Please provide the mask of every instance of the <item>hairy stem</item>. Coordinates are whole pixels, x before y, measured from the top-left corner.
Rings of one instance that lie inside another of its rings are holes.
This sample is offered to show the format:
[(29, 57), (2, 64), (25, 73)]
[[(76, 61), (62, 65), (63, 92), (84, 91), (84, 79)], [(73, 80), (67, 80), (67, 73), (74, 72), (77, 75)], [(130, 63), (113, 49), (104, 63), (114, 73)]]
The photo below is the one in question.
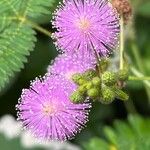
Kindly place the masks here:
[[(135, 68), (133, 67), (131, 67), (131, 70), (133, 74), (137, 77), (141, 78), (145, 78), (144, 75)], [(148, 81), (142, 80), (145, 85), (150, 88), (150, 82)]]
[[(132, 43), (132, 49), (131, 49), (135, 59), (135, 61), (139, 70), (140, 70), (140, 72), (134, 68), (131, 69), (132, 73), (138, 77), (140, 77), (143, 76), (141, 77), (145, 76), (141, 73), (145, 73), (145, 71), (142, 64), (143, 64), (142, 61), (141, 57), (139, 53), (139, 50), (136, 44)], [(146, 92), (149, 100), (150, 102), (150, 91), (149, 93), (150, 87), (150, 82), (146, 81), (143, 81)]]
[(133, 55), (135, 59), (137, 66), (141, 72), (145, 72), (144, 71), (141, 58), (140, 57), (139, 50), (136, 45), (135, 43), (132, 43), (131, 47)]
[(124, 105), (128, 113), (133, 114), (137, 114), (138, 113), (136, 109), (132, 100), (130, 99), (129, 101), (125, 102), (124, 101)]
[(124, 52), (124, 24), (123, 17), (121, 17), (120, 20), (120, 69), (122, 70), (124, 67), (124, 60), (123, 56)]
[(99, 56), (97, 52), (94, 48), (93, 46), (94, 53), (97, 61), (98, 73), (101, 78), (101, 71), (100, 60)]
[(141, 77), (133, 76), (129, 76), (128, 80), (132, 80), (136, 81), (137, 79), (137, 81), (150, 80), (150, 77), (145, 76)]
[[(119, 48), (120, 56), (120, 70), (123, 70), (124, 68), (124, 25), (123, 16), (121, 16), (120, 21), (120, 44)], [(134, 102), (129, 101), (128, 102), (124, 102), (125, 107), (128, 113), (134, 114), (137, 113), (136, 108), (133, 103)]]

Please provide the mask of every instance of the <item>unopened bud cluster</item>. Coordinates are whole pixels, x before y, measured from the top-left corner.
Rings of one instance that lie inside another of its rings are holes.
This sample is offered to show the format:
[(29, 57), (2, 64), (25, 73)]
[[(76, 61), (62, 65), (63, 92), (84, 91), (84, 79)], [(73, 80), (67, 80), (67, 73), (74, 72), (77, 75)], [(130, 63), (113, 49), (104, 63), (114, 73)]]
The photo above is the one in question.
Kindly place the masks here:
[(94, 101), (99, 101), (104, 104), (110, 104), (116, 98), (123, 100), (127, 100), (128, 99), (128, 95), (123, 91), (122, 91), (120, 86), (119, 88), (118, 82), (123, 82), (127, 80), (128, 76), (128, 69), (120, 70), (118, 72), (114, 72), (106, 71), (101, 72), (101, 75), (99, 75), (99, 73), (94, 70), (90, 69), (91, 70), (88, 70), (82, 74), (78, 73), (73, 75), (72, 78), (72, 79), (78, 86), (77, 90), (71, 94), (70, 98), (73, 103), (80, 103), (84, 102), (86, 98), (89, 98)]

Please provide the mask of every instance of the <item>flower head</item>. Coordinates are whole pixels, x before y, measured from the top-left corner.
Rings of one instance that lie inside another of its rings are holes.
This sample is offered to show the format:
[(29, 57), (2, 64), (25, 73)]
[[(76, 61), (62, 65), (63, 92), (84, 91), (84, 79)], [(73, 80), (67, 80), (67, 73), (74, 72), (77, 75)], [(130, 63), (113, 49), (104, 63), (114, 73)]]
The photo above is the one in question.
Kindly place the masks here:
[(82, 73), (89, 69), (94, 69), (95, 65), (95, 59), (93, 57), (89, 57), (83, 58), (81, 54), (81, 56), (74, 55), (72, 56), (67, 54), (64, 54), (60, 55), (55, 59), (53, 64), (48, 67), (48, 71), (49, 73), (61, 75), (70, 80), (73, 74), (80, 73)]
[(117, 13), (112, 6), (107, 0), (68, 0), (63, 2), (63, 3), (60, 7), (55, 13), (54, 19), (52, 23), (53, 23), (54, 28), (58, 29), (57, 30), (53, 35), (54, 38), (56, 38), (56, 42), (55, 42), (59, 49), (61, 49), (65, 52), (73, 53), (79, 51), (80, 51), (80, 54), (86, 53), (87, 54), (91, 54), (93, 53), (93, 49), (95, 49), (100, 55), (105, 56), (111, 52), (117, 45), (118, 44), (119, 22), (119, 18)]
[(77, 87), (73, 84), (71, 84), (64, 77), (52, 75), (44, 79), (44, 81), (37, 78), (31, 85), (32, 86), (28, 89), (24, 89), (21, 96), (20, 101), (17, 107), (19, 111), (18, 115), (19, 119), (23, 122), (24, 126), (28, 129), (36, 136), (43, 139), (50, 140), (58, 140), (63, 141), (61, 140), (71, 139), (77, 132), (81, 130), (84, 126), (88, 119), (88, 114), (90, 106), (90, 103), (76, 104), (71, 103), (69, 99), (69, 97), (70, 93)]

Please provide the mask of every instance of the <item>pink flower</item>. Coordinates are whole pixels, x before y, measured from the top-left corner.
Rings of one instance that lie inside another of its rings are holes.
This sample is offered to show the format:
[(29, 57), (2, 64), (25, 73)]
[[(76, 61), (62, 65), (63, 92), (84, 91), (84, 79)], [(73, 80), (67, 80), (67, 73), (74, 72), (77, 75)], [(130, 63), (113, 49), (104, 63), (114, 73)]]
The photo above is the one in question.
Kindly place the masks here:
[(85, 124), (88, 120), (88, 116), (89, 108), (91, 107), (90, 103), (87, 102), (82, 104), (73, 104), (69, 99), (70, 92), (71, 93), (76, 87), (74, 84), (70, 84), (70, 82), (61, 76), (58, 76), (52, 75), (44, 79), (39, 79), (37, 78), (31, 85), (29, 89), (24, 89), (21, 96), (19, 104), (17, 106), (18, 112), (19, 110), (18, 116), (19, 120), (21, 120), (26, 128), (37, 137), (42, 139), (49, 140), (59, 140), (61, 141), (73, 138), (73, 136), (83, 128)]
[(75, 54), (71, 56), (72, 55), (66, 54), (61, 54), (63, 55), (59, 55), (54, 61), (53, 64), (48, 67), (48, 73), (50, 73), (60, 75), (70, 80), (73, 74), (78, 73), (82, 73), (89, 69), (95, 69), (95, 58), (91, 57), (86, 57), (86, 58), (84, 57), (83, 59), (82, 55), (80, 56), (75, 55)]
[(56, 39), (55, 43), (59, 49), (60, 49), (64, 52), (68, 52), (72, 54), (77, 52), (80, 51), (80, 55), (84, 54), (89, 55), (93, 54), (93, 49), (95, 49), (100, 55), (101, 56), (105, 56), (112, 52), (112, 50), (114, 50), (118, 44), (119, 22), (119, 18), (117, 13), (112, 6), (111, 3), (106, 0), (65, 0), (60, 6), (57, 11), (56, 11), (54, 16), (54, 20), (52, 21), (53, 25), (57, 30), (58, 31), (53, 34), (54, 39)]

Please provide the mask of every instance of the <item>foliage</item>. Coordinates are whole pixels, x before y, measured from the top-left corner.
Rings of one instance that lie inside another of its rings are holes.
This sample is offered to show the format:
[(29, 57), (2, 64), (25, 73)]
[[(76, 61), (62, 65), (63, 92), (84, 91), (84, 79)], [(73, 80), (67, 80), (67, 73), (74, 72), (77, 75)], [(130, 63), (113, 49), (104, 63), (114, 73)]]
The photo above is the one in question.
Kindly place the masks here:
[(106, 140), (98, 138), (97, 137), (90, 140), (88, 143), (84, 143), (83, 145), (85, 150), (98, 150), (96, 149), (103, 150), (145, 150), (149, 150), (150, 146), (150, 119), (145, 119), (139, 116), (131, 115), (128, 118), (128, 122), (120, 121), (116, 121), (114, 124), (114, 128), (109, 127), (105, 127), (104, 129), (104, 133), (106, 138)]
[(0, 15), (1, 13), (0, 20), (0, 91), (5, 85), (9, 81), (10, 77), (14, 76), (14, 72), (20, 71), (24, 66), (24, 63), (27, 62), (27, 58), (26, 58), (34, 48), (34, 47), (36, 40), (35, 32), (32, 28), (37, 25), (34, 23), (33, 25), (32, 20), (34, 20), (39, 19), (46, 15), (50, 15), (50, 8), (55, 0), (37, 0), (39, 1), (31, 0), (1, 0), (0, 3)]
[[(20, 94), (21, 89), (29, 85), (29, 80), (45, 71), (50, 61), (55, 55), (56, 51), (49, 37), (44, 37), (41, 35), (35, 36), (34, 25), (33, 27), (32, 20), (37, 25), (44, 22), (44, 26), (50, 26), (50, 11), (56, 8), (53, 2), (61, 0), (0, 0), (0, 72), (0, 114), (9, 113), (16, 114), (14, 107)], [(87, 126), (81, 133), (77, 135), (74, 141), (80, 145), (83, 141), (85, 142), (84, 147), (87, 150), (120, 150), (118, 148), (125, 149), (140, 150), (149, 149), (149, 129), (150, 124), (148, 119), (144, 119), (138, 116), (137, 117), (131, 116), (129, 118), (129, 122), (118, 121), (114, 124), (114, 128), (106, 127), (105, 130), (105, 139), (96, 137), (97, 136), (102, 135), (102, 128), (107, 123), (112, 123), (113, 119), (116, 118), (122, 119), (125, 117), (127, 112), (125, 108), (124, 103), (120, 101), (118, 102), (115, 101), (113, 104), (106, 106), (95, 102), (91, 112), (89, 122)], [(149, 63), (150, 57), (150, 35), (150, 30), (149, 26), (150, 22), (150, 4), (149, 0), (131, 0), (134, 14), (134, 18), (132, 21), (132, 27), (127, 26), (126, 34), (128, 39), (125, 45), (125, 50), (130, 58), (130, 66), (134, 65), (138, 68), (135, 57), (132, 51), (131, 45), (132, 41), (137, 47), (137, 51), (139, 54), (141, 62), (140, 64), (144, 71), (141, 73), (150, 75)], [(138, 108), (138, 112), (144, 114), (149, 114), (149, 106), (147, 101), (147, 97), (143, 88), (142, 81), (128, 81), (128, 87), (127, 87), (134, 105)], [(24, 67), (24, 63), (27, 62), (27, 57), (34, 48), (37, 37), (38, 39), (35, 50), (28, 59), (28, 63), (25, 68), (18, 77), (13, 86), (1, 96), (1, 90), (9, 83), (8, 81), (14, 77), (16, 71), (20, 71), (20, 69)], [(19, 139), (15, 139), (8, 141), (11, 143), (10, 146), (4, 137), (0, 135), (0, 147), (5, 150), (13, 149), (13, 144), (17, 145), (14, 149), (22, 149)], [(133, 41), (131, 38), (134, 31), (137, 40)], [(85, 140), (91, 141), (89, 143)], [(130, 99), (129, 103), (132, 103)]]
[(138, 12), (139, 14), (143, 16), (150, 17), (150, 1), (148, 1), (144, 3), (139, 7)]

